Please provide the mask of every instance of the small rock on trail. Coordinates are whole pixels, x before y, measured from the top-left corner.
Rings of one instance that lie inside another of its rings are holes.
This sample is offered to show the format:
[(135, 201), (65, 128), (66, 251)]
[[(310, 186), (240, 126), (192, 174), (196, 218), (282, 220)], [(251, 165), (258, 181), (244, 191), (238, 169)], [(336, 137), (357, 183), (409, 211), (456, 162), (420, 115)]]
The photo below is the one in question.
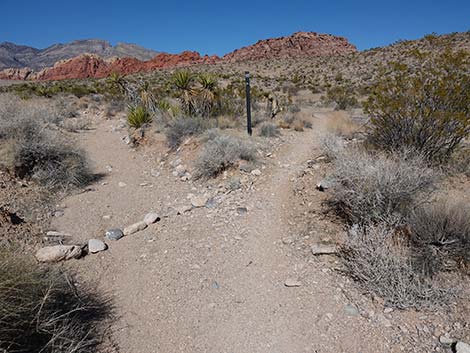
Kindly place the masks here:
[(287, 287), (299, 287), (301, 286), (301, 282), (297, 279), (291, 278), (287, 278), (284, 284)]
[(98, 239), (90, 239), (88, 242), (88, 248), (89, 252), (93, 254), (96, 253), (103, 251), (107, 249), (107, 244), (102, 241)]
[(117, 228), (113, 229), (110, 229), (106, 231), (105, 236), (107, 239), (112, 240), (118, 240), (124, 236), (124, 234), (122, 230)]
[(204, 207), (206, 204), (208, 200), (208, 198), (204, 196), (195, 196), (191, 197), (191, 203), (193, 207), (197, 208)]
[(317, 244), (313, 244), (311, 247), (311, 251), (313, 255), (324, 255), (335, 254), (337, 251), (337, 247), (334, 245)]
[(140, 222), (135, 223), (125, 228), (123, 232), (125, 236), (130, 235), (145, 229), (148, 225), (144, 221), (140, 221)]
[(57, 245), (53, 246), (49, 246), (42, 248), (37, 251), (35, 255), (36, 259), (40, 262), (58, 262), (64, 260), (68, 260), (74, 258), (79, 258), (82, 254), (82, 250), (80, 246), (72, 245)]
[(160, 220), (161, 219), (159, 215), (158, 214), (154, 212), (149, 212), (151, 213), (146, 214), (143, 221), (148, 225), (150, 225)]

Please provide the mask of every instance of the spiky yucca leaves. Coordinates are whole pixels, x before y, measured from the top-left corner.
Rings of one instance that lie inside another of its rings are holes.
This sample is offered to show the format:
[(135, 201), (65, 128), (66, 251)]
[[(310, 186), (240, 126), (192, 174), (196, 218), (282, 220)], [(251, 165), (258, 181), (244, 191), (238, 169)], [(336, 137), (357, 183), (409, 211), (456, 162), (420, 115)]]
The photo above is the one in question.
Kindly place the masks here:
[(197, 82), (199, 83), (200, 87), (198, 91), (198, 110), (201, 116), (209, 116), (219, 99), (219, 95), (217, 89), (217, 78), (213, 74), (207, 73), (200, 73), (197, 78)]
[(134, 107), (134, 106), (129, 107), (128, 117), (127, 120), (130, 127), (136, 128), (136, 129), (141, 127), (146, 124), (150, 124), (152, 122), (152, 118), (150, 114), (147, 109), (143, 106), (142, 105)]
[(116, 72), (112, 72), (110, 76), (106, 79), (107, 84), (109, 85), (111, 89), (111, 93), (114, 95), (124, 94), (125, 90), (126, 82), (122, 75)]
[(172, 84), (176, 87), (183, 111), (189, 115), (193, 115), (195, 112), (195, 98), (198, 92), (194, 89), (194, 85), (195, 79), (193, 74), (189, 71), (185, 70), (180, 70), (182, 71), (177, 71), (172, 75), (171, 80)]

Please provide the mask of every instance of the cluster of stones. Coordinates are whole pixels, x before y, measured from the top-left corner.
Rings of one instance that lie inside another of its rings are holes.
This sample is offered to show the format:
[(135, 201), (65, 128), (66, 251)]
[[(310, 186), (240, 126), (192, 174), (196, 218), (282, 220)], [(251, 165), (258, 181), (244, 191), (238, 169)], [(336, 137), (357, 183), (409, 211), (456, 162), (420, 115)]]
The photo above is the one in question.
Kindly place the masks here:
[[(38, 250), (35, 255), (36, 259), (40, 262), (54, 262), (65, 261), (71, 259), (76, 259), (84, 256), (87, 254), (95, 254), (107, 250), (108, 246), (105, 242), (99, 239), (90, 239), (85, 245), (64, 245), (62, 244), (44, 247)], [(150, 225), (159, 221), (160, 217), (157, 213), (151, 212), (145, 215), (142, 221), (129, 225), (122, 230), (118, 228), (110, 229), (106, 231), (105, 236), (106, 239), (115, 241), (125, 236), (136, 233), (145, 229)]]

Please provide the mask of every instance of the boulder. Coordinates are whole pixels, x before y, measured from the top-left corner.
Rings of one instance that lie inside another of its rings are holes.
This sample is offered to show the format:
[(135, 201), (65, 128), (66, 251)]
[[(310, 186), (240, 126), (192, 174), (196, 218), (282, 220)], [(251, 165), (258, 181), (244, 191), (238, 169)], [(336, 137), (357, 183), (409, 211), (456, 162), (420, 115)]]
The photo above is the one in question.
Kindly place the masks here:
[(79, 258), (82, 254), (82, 250), (80, 246), (74, 245), (55, 245), (53, 246), (47, 246), (38, 250), (35, 255), (36, 259), (40, 262), (57, 262), (74, 258)]

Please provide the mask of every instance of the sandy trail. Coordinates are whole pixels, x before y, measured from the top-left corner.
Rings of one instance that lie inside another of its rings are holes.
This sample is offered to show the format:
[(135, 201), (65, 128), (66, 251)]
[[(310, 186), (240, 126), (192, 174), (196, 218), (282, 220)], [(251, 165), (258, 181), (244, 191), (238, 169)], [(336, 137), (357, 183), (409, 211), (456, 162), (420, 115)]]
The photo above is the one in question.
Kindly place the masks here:
[[(316, 128), (301, 133), (285, 132), (286, 140), (276, 157), (256, 181), (252, 191), (238, 191), (233, 195), (217, 195), (218, 204), (214, 209), (202, 208), (177, 216), (173, 215), (139, 233), (110, 243), (110, 249), (99, 255), (89, 256), (71, 265), (78, 268), (81, 279), (94, 282), (114, 297), (120, 318), (113, 328), (113, 339), (124, 353), (145, 352), (377, 352), (394, 351), (385, 345), (393, 333), (386, 328), (377, 328), (361, 316), (348, 316), (343, 307), (348, 303), (343, 284), (320, 262), (308, 257), (293, 256), (293, 249), (283, 244), (282, 239), (291, 235), (292, 204), (295, 200), (292, 190), (292, 180), (301, 171), (317, 146)], [(86, 135), (83, 142), (96, 166), (96, 171), (108, 174), (92, 191), (70, 197), (64, 201), (65, 215), (54, 220), (55, 228), (68, 230), (76, 239), (83, 240), (103, 234), (107, 228), (124, 226), (140, 219), (146, 212), (188, 202), (187, 193), (216, 193), (217, 185), (195, 186), (177, 180), (162, 167), (159, 177), (152, 177), (150, 171), (158, 168), (157, 156), (133, 152), (120, 141), (121, 135), (109, 130), (109, 122), (99, 125), (95, 131)], [(300, 281), (301, 287), (285, 287), (286, 279)], [(236, 207), (249, 207), (246, 214), (239, 215)], [(127, 183), (126, 187), (118, 187), (119, 182)], [(112, 166), (112, 172), (107, 172), (106, 166)], [(327, 112), (316, 119), (328, 117)]]

